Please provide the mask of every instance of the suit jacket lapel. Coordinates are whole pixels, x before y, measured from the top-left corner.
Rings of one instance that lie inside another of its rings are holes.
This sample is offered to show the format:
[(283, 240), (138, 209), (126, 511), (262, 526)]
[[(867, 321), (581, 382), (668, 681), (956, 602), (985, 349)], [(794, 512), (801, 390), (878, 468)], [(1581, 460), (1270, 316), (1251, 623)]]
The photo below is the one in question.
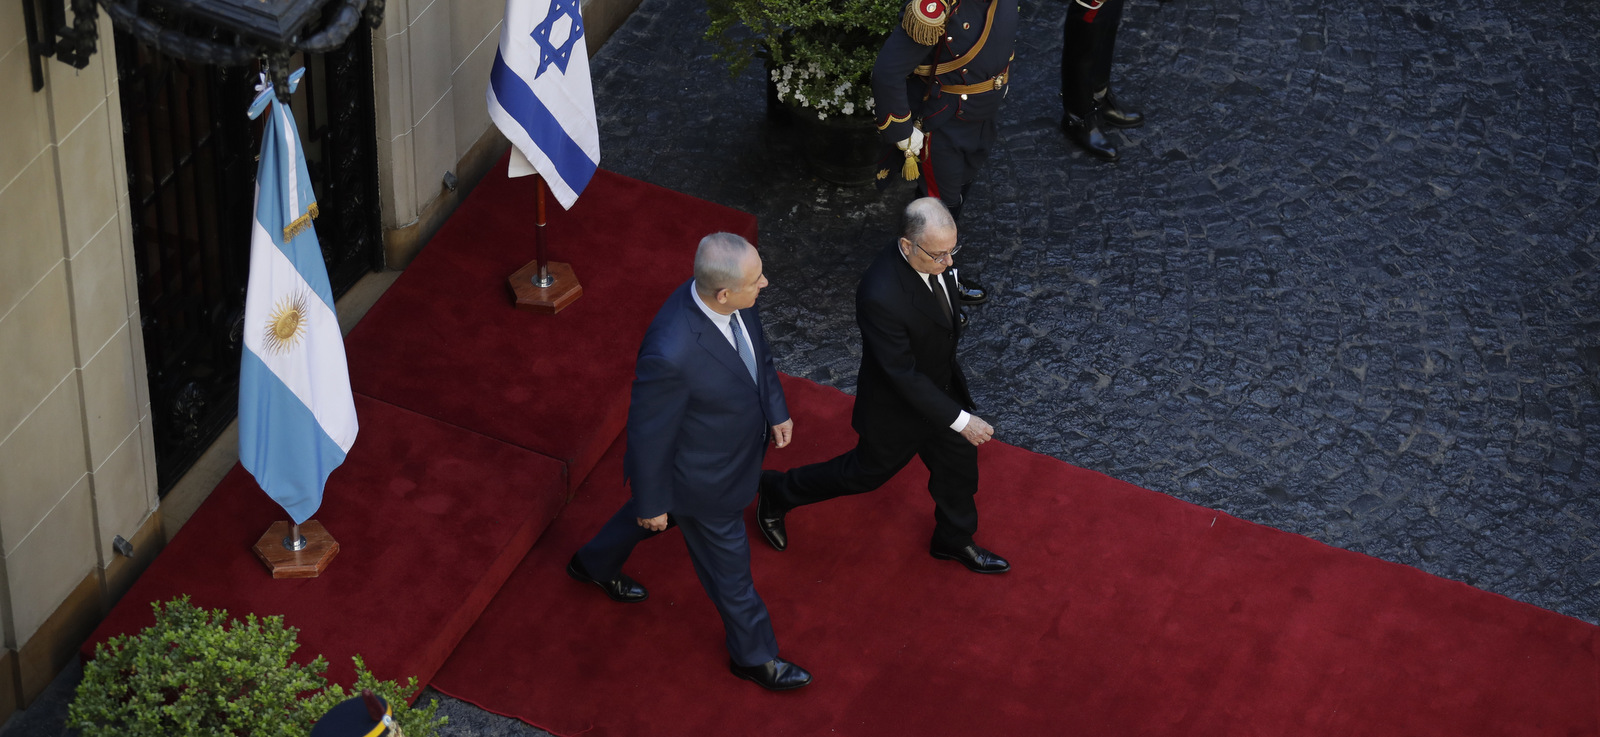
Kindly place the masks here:
[[(946, 316), (942, 307), (935, 300), (939, 298), (932, 291), (929, 285), (896, 248), (894, 256), (904, 268), (897, 269), (902, 286), (917, 309), (941, 326), (951, 327), (950, 321)], [(942, 286), (942, 275), (940, 281)]]
[[(692, 301), (698, 299), (691, 288), (686, 295), (689, 302), (684, 306), (688, 314), (688, 325), (697, 335), (698, 343), (720, 363), (743, 380), (748, 385), (755, 389), (755, 383), (744, 363), (721, 330), (702, 312), (699, 306)], [(752, 341), (752, 349), (753, 355), (755, 349)]]

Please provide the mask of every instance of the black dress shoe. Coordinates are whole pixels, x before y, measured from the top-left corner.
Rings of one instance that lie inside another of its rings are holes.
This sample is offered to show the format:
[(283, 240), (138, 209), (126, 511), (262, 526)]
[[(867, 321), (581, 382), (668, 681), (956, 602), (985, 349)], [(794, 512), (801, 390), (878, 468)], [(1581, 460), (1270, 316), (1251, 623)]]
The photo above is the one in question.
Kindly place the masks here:
[(949, 547), (935, 542), (930, 544), (930, 553), (935, 559), (955, 560), (974, 572), (986, 574), (1003, 573), (1010, 569), (1009, 563), (999, 556), (973, 543), (969, 543), (960, 547)]
[(812, 680), (811, 674), (799, 666), (780, 658), (775, 658), (765, 663), (755, 666), (741, 666), (730, 659), (729, 666), (732, 673), (741, 678), (755, 682), (767, 689), (777, 691), (796, 689), (809, 684)]
[(985, 302), (987, 297), (985, 289), (973, 282), (957, 280), (955, 290), (957, 300), (964, 305), (976, 305)]
[(1115, 95), (1108, 89), (1103, 99), (1102, 112), (1102, 117), (1105, 123), (1118, 128), (1134, 128), (1144, 125), (1144, 117), (1139, 111), (1121, 106), (1116, 99)]
[(592, 583), (600, 587), (611, 600), (626, 603), (631, 603), (643, 601), (648, 598), (648, 592), (642, 585), (620, 572), (609, 581), (602, 581), (595, 578), (586, 571), (575, 554), (566, 569), (567, 574), (575, 580)]
[(967, 328), (968, 318), (964, 310), (957, 310), (958, 324), (963, 329)]
[(787, 548), (787, 537), (785, 523), (785, 510), (779, 509), (776, 503), (770, 499), (776, 487), (781, 481), (781, 473), (769, 470), (761, 473), (756, 512), (756, 521), (764, 539), (776, 550), (783, 551)]
[(1061, 124), (1069, 139), (1089, 154), (1106, 161), (1116, 161), (1119, 153), (1109, 142), (1100, 129), (1101, 112), (1095, 108), (1087, 116), (1081, 117), (1069, 113), (1065, 115)]

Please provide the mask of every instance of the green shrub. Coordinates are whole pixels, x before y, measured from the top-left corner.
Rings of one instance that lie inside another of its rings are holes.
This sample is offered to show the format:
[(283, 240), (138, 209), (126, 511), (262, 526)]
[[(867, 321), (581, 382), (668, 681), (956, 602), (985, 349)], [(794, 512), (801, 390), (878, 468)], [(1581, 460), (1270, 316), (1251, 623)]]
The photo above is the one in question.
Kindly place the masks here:
[[(157, 623), (133, 635), (121, 635), (99, 645), (69, 708), (68, 723), (86, 737), (216, 737), (306, 737), (317, 718), (348, 696), (339, 685), (329, 685), (323, 675), (328, 665), (321, 655), (307, 665), (289, 661), (298, 648), (297, 629), (284, 626), (282, 618), (247, 615), (245, 621), (229, 620), (226, 610), (201, 610), (182, 597), (167, 603), (152, 603)], [(354, 694), (369, 687), (388, 701), (407, 737), (432, 737), (446, 720), (436, 716), (437, 702), (415, 710), (407, 702), (418, 686), (414, 677), (405, 686), (376, 679), (358, 656), (354, 659), (357, 675)]]
[(869, 117), (872, 109), (871, 72), (879, 50), (898, 21), (906, 0), (708, 0), (709, 27), (704, 36), (722, 46), (714, 56), (728, 65), (737, 76), (753, 58), (765, 59), (780, 99), (810, 110), (823, 120), (830, 115)]

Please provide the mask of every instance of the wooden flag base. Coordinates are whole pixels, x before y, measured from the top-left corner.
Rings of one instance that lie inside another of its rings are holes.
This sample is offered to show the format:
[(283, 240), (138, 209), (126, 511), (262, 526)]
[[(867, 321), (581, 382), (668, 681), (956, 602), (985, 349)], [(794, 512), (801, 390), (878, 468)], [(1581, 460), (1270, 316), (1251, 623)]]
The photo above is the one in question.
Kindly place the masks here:
[(582, 293), (582, 288), (569, 264), (560, 262), (548, 262), (547, 267), (549, 275), (555, 279), (551, 287), (541, 288), (533, 283), (539, 272), (537, 259), (530, 262), (511, 275), (508, 280), (513, 292), (517, 309), (544, 314), (556, 314), (576, 300)]
[(254, 546), (254, 553), (271, 572), (273, 579), (315, 578), (324, 571), (339, 551), (339, 545), (317, 520), (309, 520), (300, 526), (300, 532), (307, 542), (307, 547), (298, 551), (288, 550), (282, 543), (291, 530), (289, 521), (274, 522)]

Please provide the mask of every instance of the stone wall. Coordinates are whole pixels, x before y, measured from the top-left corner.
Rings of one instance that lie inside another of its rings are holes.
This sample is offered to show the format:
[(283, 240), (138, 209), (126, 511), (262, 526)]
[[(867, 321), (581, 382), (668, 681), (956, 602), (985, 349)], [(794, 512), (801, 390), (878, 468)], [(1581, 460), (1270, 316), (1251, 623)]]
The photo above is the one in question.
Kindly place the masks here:
[(45, 66), (46, 87), (33, 92), (21, 6), (10, 3), (0, 11), (0, 220), (0, 453), (0, 718), (30, 701), (51, 680), (139, 565), (115, 553), (111, 541), (118, 535), (133, 541), (137, 556), (153, 555), (160, 538), (150, 413), (134, 267), (112, 33), (108, 20), (101, 19), (101, 49), (83, 71), (52, 61)]

